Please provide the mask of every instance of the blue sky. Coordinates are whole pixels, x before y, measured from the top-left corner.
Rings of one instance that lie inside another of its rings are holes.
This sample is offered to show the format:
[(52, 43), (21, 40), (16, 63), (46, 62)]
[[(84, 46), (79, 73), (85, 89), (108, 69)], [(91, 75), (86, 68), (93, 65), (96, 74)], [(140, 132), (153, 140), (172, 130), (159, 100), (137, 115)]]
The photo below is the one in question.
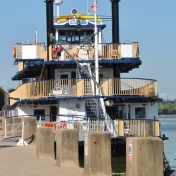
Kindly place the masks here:
[[(134, 42), (139, 42), (140, 52), (140, 59), (142, 60), (142, 64), (139, 68), (129, 72), (128, 74), (122, 74), (122, 77), (147, 78), (158, 80), (158, 92), (163, 98), (176, 99), (176, 53), (176, 0), (121, 0), (119, 5), (120, 9), (120, 41), (123, 42), (127, 41)], [(12, 56), (12, 52), (14, 44), (24, 42), (27, 40), (32, 43), (34, 39), (36, 28), (38, 31), (38, 42), (46, 42), (46, 9), (44, 0), (13, 0), (11, 1), (2, 1), (0, 5), (0, 19), (1, 23), (0, 30), (0, 85), (6, 90), (10, 88), (15, 88), (19, 85), (19, 81), (12, 81), (11, 78), (17, 73), (17, 66), (14, 66), (14, 59)], [(69, 15), (75, 6), (80, 14), (87, 14), (87, 0), (63, 0), (64, 2), (60, 8), (60, 15)], [(111, 16), (111, 3), (107, 0), (98, 0), (98, 15), (104, 15)], [(103, 32), (104, 38), (107, 42), (111, 42), (111, 21), (106, 21), (107, 27)], [(93, 0), (88, 0), (89, 8), (92, 15), (93, 13), (90, 7)], [(56, 13), (56, 7), (55, 9), (55, 15)]]

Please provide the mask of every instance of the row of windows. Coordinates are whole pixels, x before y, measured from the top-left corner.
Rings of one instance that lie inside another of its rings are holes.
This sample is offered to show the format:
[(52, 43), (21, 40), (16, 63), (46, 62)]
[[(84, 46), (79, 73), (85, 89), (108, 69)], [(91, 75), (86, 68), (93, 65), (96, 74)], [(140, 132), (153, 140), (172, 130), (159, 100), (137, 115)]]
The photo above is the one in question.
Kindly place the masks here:
[(92, 36), (81, 36), (77, 35), (69, 36), (64, 36), (60, 35), (58, 39), (58, 41), (62, 44), (70, 43), (68, 44), (73, 43), (93, 43), (94, 41), (94, 37)]
[(84, 31), (59, 31), (59, 36), (58, 41), (63, 44), (70, 43), (92, 43), (94, 42), (94, 38), (93, 34), (94, 34), (93, 30), (88, 30)]
[[(124, 114), (126, 107), (127, 106), (119, 106), (115, 107), (107, 108), (107, 110), (110, 115), (113, 119), (121, 119), (126, 118), (126, 114)], [(135, 118), (146, 118), (146, 111), (145, 107), (136, 107), (135, 110)], [(34, 111), (34, 115), (37, 116), (37, 120), (39, 120), (41, 115), (41, 119), (41, 120), (45, 120), (45, 110), (43, 109), (35, 109)], [(128, 113), (128, 117), (130, 117), (130, 113)]]

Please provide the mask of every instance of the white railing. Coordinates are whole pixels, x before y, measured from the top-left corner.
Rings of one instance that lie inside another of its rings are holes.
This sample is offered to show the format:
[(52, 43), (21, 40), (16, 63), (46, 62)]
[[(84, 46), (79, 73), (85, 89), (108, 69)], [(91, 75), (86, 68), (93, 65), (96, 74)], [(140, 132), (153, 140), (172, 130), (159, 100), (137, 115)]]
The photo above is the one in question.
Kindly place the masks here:
[[(17, 144), (17, 145), (24, 146), (28, 145), (24, 140), (24, 126), (25, 122), (23, 120), (22, 123), (19, 123), (7, 124), (7, 119), (8, 118), (4, 117), (4, 138), (7, 138), (7, 134), (9, 134), (13, 132), (14, 133), (21, 132), (21, 138)], [(18, 125), (15, 129), (7, 132), (7, 127), (10, 126), (15, 126)], [(22, 130), (16, 130), (19, 129), (20, 126), (22, 126)]]
[(124, 123), (124, 135), (127, 136), (131, 135), (136, 136), (144, 136), (145, 133), (147, 133), (147, 136), (160, 136), (160, 122), (156, 120), (125, 120), (123, 121)]
[[(108, 122), (109, 120), (89, 120), (91, 119), (83, 120), (74, 120), (74, 117), (73, 120), (69, 120), (64, 122), (41, 122), (40, 120), (37, 126), (40, 127), (52, 127), (57, 130), (66, 128), (67, 129), (78, 129), (79, 131), (79, 135), (84, 135), (85, 132), (102, 132), (107, 131), (113, 134), (113, 137), (117, 137), (134, 136), (144, 137), (145, 132), (147, 137), (148, 136), (160, 136), (160, 125), (159, 121), (155, 120), (123, 120), (119, 119), (113, 120), (110, 119), (110, 123)], [(109, 130), (106, 124), (111, 124), (111, 129)]]

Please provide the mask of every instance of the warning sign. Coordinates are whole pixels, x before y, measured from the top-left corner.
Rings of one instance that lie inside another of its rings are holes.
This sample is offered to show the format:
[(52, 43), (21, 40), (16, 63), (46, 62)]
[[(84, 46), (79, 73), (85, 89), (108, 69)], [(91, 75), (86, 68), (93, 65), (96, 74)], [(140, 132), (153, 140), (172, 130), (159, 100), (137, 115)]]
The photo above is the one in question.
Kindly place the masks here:
[(132, 147), (132, 140), (129, 140), (129, 147), (128, 150), (129, 148), (128, 154), (129, 152), (129, 161), (132, 161), (133, 152)]
[(85, 155), (88, 156), (88, 133), (85, 133), (84, 140), (84, 147)]

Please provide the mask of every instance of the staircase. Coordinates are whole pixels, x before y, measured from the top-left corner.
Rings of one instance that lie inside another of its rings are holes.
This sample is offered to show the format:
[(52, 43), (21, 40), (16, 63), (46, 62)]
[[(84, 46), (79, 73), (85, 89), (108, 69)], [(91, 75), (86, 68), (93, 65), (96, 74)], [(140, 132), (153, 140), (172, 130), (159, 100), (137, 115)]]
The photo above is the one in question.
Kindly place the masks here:
[[(80, 72), (81, 78), (86, 79), (87, 78), (88, 79), (89, 78), (85, 72), (80, 69)], [(85, 68), (84, 69), (89, 73), (90, 73), (90, 71), (87, 64), (82, 66)]]
[(99, 112), (98, 114), (97, 111), (97, 99), (86, 99), (85, 102), (85, 108), (87, 113), (87, 117), (91, 120), (95, 120), (104, 118), (103, 113), (103, 111), (100, 106), (98, 106)]
[[(99, 101), (96, 100), (98, 99), (93, 99), (94, 98), (90, 99), (85, 99), (85, 107), (87, 115), (87, 118), (91, 120), (104, 119), (105, 119), (107, 131), (109, 131), (113, 137), (114, 135), (115, 137), (113, 121), (112, 120), (108, 114), (107, 114), (105, 105), (104, 100), (103, 98), (100, 98)], [(94, 83), (92, 84), (90, 80), (85, 86), (89, 87), (90, 95), (95, 95), (93, 94), (94, 88)], [(92, 75), (91, 69), (89, 64), (83, 64), (84, 69), (91, 75)], [(83, 79), (90, 79), (84, 71), (80, 70), (80, 77)], [(100, 92), (100, 97), (102, 94), (100, 90)], [(98, 103), (98, 107), (97, 108), (97, 103)], [(98, 113), (97, 111), (98, 108)]]

